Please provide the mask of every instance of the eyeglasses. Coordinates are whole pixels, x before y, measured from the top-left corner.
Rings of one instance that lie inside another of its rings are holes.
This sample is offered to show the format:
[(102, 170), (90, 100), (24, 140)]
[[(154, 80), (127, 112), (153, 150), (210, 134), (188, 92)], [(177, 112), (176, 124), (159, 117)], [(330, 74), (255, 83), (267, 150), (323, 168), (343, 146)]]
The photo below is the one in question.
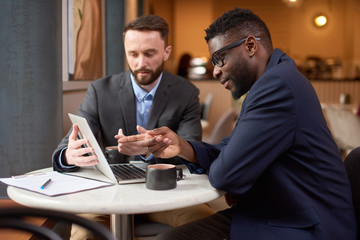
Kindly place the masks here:
[[(212, 54), (212, 58), (211, 60), (213, 64), (219, 67), (223, 67), (224, 65), (224, 58), (219, 54), (222, 52), (226, 50), (232, 49), (233, 48), (239, 46), (246, 41), (247, 38), (245, 38), (238, 41), (232, 43), (216, 51)], [(255, 38), (258, 42), (261, 38)]]

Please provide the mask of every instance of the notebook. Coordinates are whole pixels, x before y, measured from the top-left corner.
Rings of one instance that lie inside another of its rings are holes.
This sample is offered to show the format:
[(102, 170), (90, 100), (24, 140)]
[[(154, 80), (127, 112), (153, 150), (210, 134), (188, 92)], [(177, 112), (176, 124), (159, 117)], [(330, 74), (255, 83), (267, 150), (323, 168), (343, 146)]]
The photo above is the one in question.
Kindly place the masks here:
[(96, 169), (108, 178), (114, 183), (123, 184), (145, 182), (146, 172), (146, 164), (142, 163), (142, 162), (138, 164), (132, 163), (108, 164), (107, 160), (90, 127), (86, 119), (82, 117), (69, 113), (69, 116), (73, 124), (77, 124), (79, 128), (79, 134), (80, 138), (86, 138), (89, 142), (94, 151), (97, 156), (99, 163), (95, 167)]

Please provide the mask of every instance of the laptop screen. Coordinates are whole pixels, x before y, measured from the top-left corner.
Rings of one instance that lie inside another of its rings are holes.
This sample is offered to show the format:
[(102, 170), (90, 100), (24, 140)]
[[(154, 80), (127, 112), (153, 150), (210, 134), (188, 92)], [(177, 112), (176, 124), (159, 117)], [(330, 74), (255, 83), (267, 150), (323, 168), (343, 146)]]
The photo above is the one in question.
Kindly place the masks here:
[(115, 177), (106, 159), (104, 154), (93, 133), (86, 119), (82, 117), (70, 113), (68, 114), (73, 124), (77, 124), (78, 127), (83, 138), (85, 138), (89, 140), (91, 147), (93, 147), (94, 151), (97, 156), (99, 162), (95, 167), (103, 174), (108, 178), (114, 183), (118, 184), (118, 182)]

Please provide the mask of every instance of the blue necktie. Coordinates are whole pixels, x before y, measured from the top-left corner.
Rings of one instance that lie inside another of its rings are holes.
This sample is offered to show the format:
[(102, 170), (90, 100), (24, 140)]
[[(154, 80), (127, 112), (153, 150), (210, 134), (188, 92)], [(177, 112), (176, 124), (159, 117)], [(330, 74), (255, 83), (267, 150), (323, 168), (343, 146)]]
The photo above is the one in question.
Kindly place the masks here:
[(153, 98), (151, 94), (146, 94), (148, 95), (145, 95), (141, 102), (141, 109), (139, 109), (140, 117), (138, 124), (143, 127), (146, 128), (146, 126), (148, 118), (152, 104), (152, 100)]

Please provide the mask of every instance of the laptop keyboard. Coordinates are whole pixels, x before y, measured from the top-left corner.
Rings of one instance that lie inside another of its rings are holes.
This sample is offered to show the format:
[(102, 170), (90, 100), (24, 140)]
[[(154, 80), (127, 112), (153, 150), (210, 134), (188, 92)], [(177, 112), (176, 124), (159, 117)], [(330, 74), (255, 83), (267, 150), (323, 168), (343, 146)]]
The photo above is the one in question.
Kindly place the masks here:
[(115, 176), (119, 182), (122, 181), (130, 180), (135, 179), (145, 179), (146, 173), (147, 172), (143, 169), (132, 164), (118, 164), (116, 165), (110, 165), (111, 168)]

